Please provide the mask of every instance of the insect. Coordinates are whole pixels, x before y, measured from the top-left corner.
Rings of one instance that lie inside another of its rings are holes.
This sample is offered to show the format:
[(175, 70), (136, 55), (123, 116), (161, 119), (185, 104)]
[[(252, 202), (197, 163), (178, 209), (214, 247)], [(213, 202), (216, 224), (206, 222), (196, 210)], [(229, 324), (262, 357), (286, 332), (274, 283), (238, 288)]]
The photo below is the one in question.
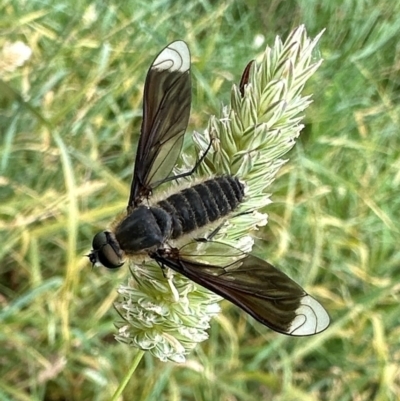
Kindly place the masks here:
[[(245, 185), (239, 178), (228, 174), (217, 176), (182, 190), (158, 201), (153, 200), (152, 192), (163, 183), (189, 175), (194, 171), (174, 176), (170, 176), (180, 153), (189, 118), (191, 101), (190, 52), (184, 41), (176, 41), (164, 48), (151, 65), (146, 78), (144, 90), (143, 117), (126, 215), (110, 230), (100, 232), (94, 236), (92, 250), (88, 256), (92, 264), (114, 269), (121, 267), (126, 260), (141, 256), (153, 259), (163, 268), (168, 267), (232, 302), (266, 326), (280, 333), (295, 336), (313, 335), (326, 329), (329, 324), (329, 317), (323, 306), (286, 275), (264, 260), (219, 242), (208, 240), (188, 240), (187, 244), (179, 248), (174, 244), (181, 239), (194, 234), (197, 229), (220, 224), (239, 207), (245, 198)], [(247, 80), (251, 64), (249, 64), (242, 78), (240, 89), (242, 93)]]

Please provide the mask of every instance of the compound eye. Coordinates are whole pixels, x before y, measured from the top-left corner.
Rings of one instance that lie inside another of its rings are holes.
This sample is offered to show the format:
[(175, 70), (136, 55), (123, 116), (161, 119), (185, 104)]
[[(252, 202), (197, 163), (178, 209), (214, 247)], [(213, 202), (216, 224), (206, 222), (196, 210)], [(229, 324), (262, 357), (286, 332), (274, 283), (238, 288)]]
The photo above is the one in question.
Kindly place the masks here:
[(95, 257), (95, 263), (99, 263), (105, 267), (111, 269), (120, 268), (124, 263), (122, 256), (122, 251), (121, 251), (117, 241), (113, 237), (111, 233), (107, 231), (105, 231), (96, 234), (93, 239), (92, 246), (94, 247), (90, 257), (91, 262)]
[(93, 250), (97, 251), (101, 249), (103, 246), (107, 244), (107, 234), (109, 234), (109, 232), (104, 231), (96, 234), (93, 239), (92, 244)]

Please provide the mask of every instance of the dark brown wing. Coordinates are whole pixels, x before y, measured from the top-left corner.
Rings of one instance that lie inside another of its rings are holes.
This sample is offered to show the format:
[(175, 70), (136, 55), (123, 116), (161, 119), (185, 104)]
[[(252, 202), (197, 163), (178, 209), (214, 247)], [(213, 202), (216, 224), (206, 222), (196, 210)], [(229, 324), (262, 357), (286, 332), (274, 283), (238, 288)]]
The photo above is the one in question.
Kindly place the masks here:
[(147, 74), (144, 91), (143, 112), (143, 121), (135, 160), (135, 164), (128, 207), (128, 212), (140, 203), (142, 198), (147, 195), (167, 178), (175, 165), (181, 149), (190, 114), (191, 99), (190, 54), (186, 43), (182, 41), (176, 41), (167, 46), (155, 59)]
[[(225, 256), (217, 256), (223, 264), (217, 266), (193, 261), (191, 256), (189, 260), (179, 254), (178, 250), (172, 249), (168, 254), (164, 250), (153, 256), (161, 264), (169, 267), (233, 303), (238, 306), (262, 323), (277, 332), (293, 336), (304, 336), (316, 334), (326, 329), (329, 324), (329, 316), (321, 304), (309, 295), (297, 284), (286, 275), (265, 261), (254, 256), (247, 254), (232, 262), (232, 256), (227, 257), (226, 265), (223, 261)], [(226, 248), (227, 254), (231, 254), (229, 245), (219, 244)], [(216, 254), (212, 258), (216, 260)]]
[(251, 68), (254, 62), (254, 60), (251, 60), (246, 66), (243, 72), (239, 86), (239, 89), (242, 96), (243, 98), (244, 94), (245, 86), (249, 83), (250, 75)]

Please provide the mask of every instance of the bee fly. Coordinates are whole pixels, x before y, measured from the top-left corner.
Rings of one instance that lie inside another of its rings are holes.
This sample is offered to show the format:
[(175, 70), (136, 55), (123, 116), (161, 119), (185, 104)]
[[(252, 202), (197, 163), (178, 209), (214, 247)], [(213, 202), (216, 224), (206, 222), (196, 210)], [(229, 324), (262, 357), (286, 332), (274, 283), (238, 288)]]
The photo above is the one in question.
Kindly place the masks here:
[[(143, 117), (126, 216), (114, 226), (113, 230), (100, 232), (93, 237), (93, 249), (88, 256), (93, 265), (101, 265), (111, 269), (122, 267), (126, 259), (143, 255), (157, 261), (161, 267), (169, 267), (235, 304), (266, 326), (280, 333), (295, 336), (313, 335), (326, 329), (329, 324), (329, 316), (323, 307), (290, 278), (265, 261), (227, 245), (209, 240), (205, 242), (192, 241), (180, 248), (172, 244), (184, 236), (213, 223), (218, 226), (230, 214), (235, 211), (244, 199), (244, 185), (237, 177), (230, 175), (218, 176), (180, 191), (158, 202), (152, 201), (152, 192), (163, 183), (190, 175), (202, 158), (190, 172), (174, 176), (170, 176), (181, 150), (190, 112), (191, 101), (190, 54), (186, 44), (181, 40), (170, 44), (156, 57), (147, 74), (144, 90)], [(240, 84), (241, 93), (247, 81), (251, 64), (248, 64)], [(196, 255), (196, 247), (203, 247), (202, 255)]]

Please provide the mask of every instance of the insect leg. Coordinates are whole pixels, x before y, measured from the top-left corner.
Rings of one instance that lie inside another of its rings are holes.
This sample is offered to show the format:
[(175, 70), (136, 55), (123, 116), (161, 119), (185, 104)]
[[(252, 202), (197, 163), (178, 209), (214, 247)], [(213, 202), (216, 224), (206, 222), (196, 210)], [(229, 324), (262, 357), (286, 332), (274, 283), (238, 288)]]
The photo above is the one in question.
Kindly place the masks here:
[(168, 267), (163, 263), (162, 262), (157, 260), (157, 262), (162, 270), (163, 275), (165, 279), (166, 279), (171, 290), (173, 296), (173, 300), (175, 303), (179, 302), (179, 297), (180, 299), (179, 293), (174, 284), (173, 281), (174, 276), (173, 275), (173, 270)]
[(196, 242), (200, 242), (203, 243), (211, 241), (213, 238), (220, 230), (226, 222), (227, 221), (224, 221), (216, 227), (212, 232), (205, 237), (196, 238), (194, 239)]
[(174, 180), (190, 176), (196, 171), (199, 166), (204, 160), (212, 145), (214, 138), (211, 138), (210, 142), (207, 148), (204, 153), (198, 161), (197, 161), (192, 169), (186, 172), (173, 176), (168, 177), (164, 179), (160, 182), (157, 182), (153, 184), (152, 183), (152, 187), (155, 187), (161, 184)]
[[(197, 242), (208, 242), (212, 240), (218, 233), (226, 222), (226, 220), (220, 224), (209, 234), (205, 237), (195, 238), (194, 240)], [(253, 213), (253, 211), (251, 210), (249, 211), (245, 211), (237, 214), (231, 217), (232, 218), (238, 217), (244, 215)]]
[(171, 177), (171, 179), (176, 179), (186, 177), (192, 175), (197, 169), (204, 160), (208, 153), (212, 145), (214, 138), (211, 138), (210, 142), (207, 147), (203, 154), (200, 158), (201, 159), (197, 160), (193, 168), (187, 172)]

